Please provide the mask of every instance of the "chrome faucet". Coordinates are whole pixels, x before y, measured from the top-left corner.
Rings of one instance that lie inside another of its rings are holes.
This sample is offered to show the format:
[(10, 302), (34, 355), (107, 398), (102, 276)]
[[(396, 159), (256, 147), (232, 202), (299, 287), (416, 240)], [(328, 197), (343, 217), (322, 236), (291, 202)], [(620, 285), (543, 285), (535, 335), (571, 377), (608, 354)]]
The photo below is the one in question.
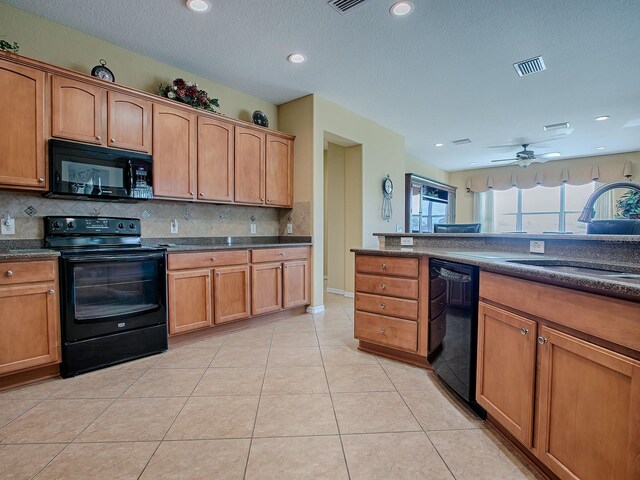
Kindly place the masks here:
[(619, 181), (621, 182), (613, 182), (602, 186), (593, 192), (588, 199), (578, 220), (579, 222), (588, 223), (592, 223), (592, 219), (596, 213), (594, 207), (596, 201), (601, 195), (610, 190), (617, 188), (625, 188), (640, 191), (640, 184), (631, 182)]

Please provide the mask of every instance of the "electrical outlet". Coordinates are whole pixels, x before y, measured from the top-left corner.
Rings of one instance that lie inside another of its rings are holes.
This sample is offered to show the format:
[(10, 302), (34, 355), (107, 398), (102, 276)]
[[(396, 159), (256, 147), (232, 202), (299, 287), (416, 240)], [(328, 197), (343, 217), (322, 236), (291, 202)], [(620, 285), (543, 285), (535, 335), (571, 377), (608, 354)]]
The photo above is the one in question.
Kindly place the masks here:
[(543, 241), (532, 240), (531, 242), (530, 240), (530, 253), (533, 253), (544, 254), (545, 250), (545, 242)]
[(403, 233), (403, 229), (404, 230), (402, 225), (396, 225), (396, 232), (399, 233)]
[(287, 223), (287, 234), (292, 234), (293, 232), (293, 227), (292, 223)]
[(413, 237), (401, 237), (401, 246), (412, 246), (414, 245), (414, 241)]
[(172, 218), (170, 229), (171, 234), (178, 234), (179, 229), (178, 224), (178, 220), (174, 218), (173, 220)]
[(256, 223), (251, 223), (250, 226), (250, 233), (252, 234), (256, 234), (257, 232), (257, 228)]
[(1, 233), (4, 235), (15, 235), (15, 219), (9, 216), (5, 219), (1, 219)]

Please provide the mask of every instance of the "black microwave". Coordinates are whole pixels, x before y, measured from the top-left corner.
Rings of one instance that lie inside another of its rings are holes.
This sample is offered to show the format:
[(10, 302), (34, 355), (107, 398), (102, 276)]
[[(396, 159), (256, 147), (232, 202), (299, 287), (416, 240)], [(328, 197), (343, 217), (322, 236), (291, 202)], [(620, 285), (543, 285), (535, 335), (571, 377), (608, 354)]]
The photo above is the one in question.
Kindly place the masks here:
[(57, 140), (49, 140), (49, 190), (44, 196), (55, 198), (78, 198), (100, 200), (132, 201), (153, 198), (152, 157), (145, 154)]

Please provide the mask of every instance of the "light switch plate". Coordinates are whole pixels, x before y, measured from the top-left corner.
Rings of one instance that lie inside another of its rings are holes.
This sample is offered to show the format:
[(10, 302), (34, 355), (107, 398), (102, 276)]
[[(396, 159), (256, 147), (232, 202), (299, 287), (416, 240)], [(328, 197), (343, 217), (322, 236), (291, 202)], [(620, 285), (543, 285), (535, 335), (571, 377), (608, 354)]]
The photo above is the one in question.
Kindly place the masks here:
[(401, 246), (412, 246), (414, 245), (414, 241), (413, 237), (401, 237)]
[(171, 234), (178, 234), (179, 229), (178, 224), (178, 220), (176, 219), (172, 219), (170, 229)]
[(533, 240), (531, 241), (530, 242), (530, 253), (533, 253), (544, 254), (545, 250), (545, 241)]
[(403, 233), (403, 229), (404, 230), (402, 225), (396, 225), (396, 233)]
[(256, 223), (251, 223), (250, 226), (250, 233), (252, 234), (256, 234), (257, 232), (257, 228)]
[(15, 235), (15, 219), (10, 217), (7, 221), (7, 219), (1, 219), (1, 231), (2, 235)]

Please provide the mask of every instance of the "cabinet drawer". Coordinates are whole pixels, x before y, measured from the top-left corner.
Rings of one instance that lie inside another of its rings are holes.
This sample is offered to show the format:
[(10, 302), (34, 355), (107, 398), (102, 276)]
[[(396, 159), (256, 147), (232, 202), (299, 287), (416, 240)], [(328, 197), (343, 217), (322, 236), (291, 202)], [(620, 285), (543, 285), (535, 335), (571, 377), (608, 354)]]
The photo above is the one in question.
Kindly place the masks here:
[(418, 277), (419, 267), (417, 258), (400, 258), (377, 256), (370, 256), (360, 255), (356, 257), (356, 273), (370, 273), (387, 275), (391, 276)]
[(355, 316), (354, 332), (357, 339), (391, 347), (412, 352), (417, 351), (417, 344), (418, 326), (416, 322), (356, 311)]
[(168, 255), (168, 270), (173, 270), (195, 268), (200, 268), (244, 264), (248, 263), (248, 251), (244, 250), (238, 251), (212, 251), (193, 253), (176, 253)]
[(356, 293), (355, 300), (355, 309), (375, 313), (404, 318), (410, 320), (417, 320), (418, 316), (418, 302), (414, 300), (400, 299), (398, 298), (360, 293)]
[(275, 262), (286, 260), (306, 260), (308, 257), (308, 247), (286, 247), (282, 248), (272, 248), (251, 250), (251, 255), (252, 263)]
[(46, 261), (8, 262), (0, 263), (0, 285), (10, 285), (24, 283), (51, 281), (55, 281), (55, 268), (57, 268), (57, 261), (48, 260)]
[(362, 274), (356, 274), (355, 283), (355, 289), (359, 292), (393, 296), (417, 300), (419, 292), (419, 285), (417, 279), (399, 278)]

